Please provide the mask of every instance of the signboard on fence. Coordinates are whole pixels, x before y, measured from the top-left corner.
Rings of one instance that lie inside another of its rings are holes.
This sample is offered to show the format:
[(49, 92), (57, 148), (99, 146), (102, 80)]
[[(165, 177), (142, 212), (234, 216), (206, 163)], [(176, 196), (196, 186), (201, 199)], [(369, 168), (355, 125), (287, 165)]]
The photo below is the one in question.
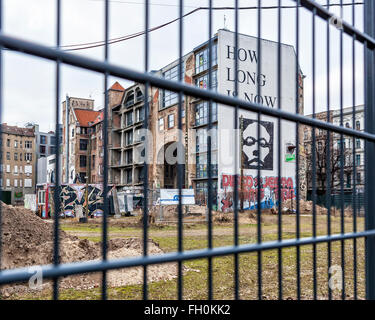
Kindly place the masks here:
[[(179, 190), (177, 189), (160, 189), (160, 204), (163, 205), (178, 205), (179, 201)], [(193, 205), (195, 204), (195, 200), (194, 189), (183, 189), (181, 190), (181, 194), (182, 198), (181, 201), (183, 205)]]

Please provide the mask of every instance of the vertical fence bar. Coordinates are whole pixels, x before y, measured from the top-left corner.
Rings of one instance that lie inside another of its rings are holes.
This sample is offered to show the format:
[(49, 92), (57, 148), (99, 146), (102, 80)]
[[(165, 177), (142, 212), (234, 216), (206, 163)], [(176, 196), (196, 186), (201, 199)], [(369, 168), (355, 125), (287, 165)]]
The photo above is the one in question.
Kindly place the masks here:
[[(365, 205), (365, 226), (366, 230), (375, 230), (375, 216), (374, 212), (375, 204), (375, 185), (372, 180), (375, 175), (375, 168), (374, 164), (375, 158), (375, 148), (373, 142), (366, 141), (365, 146), (365, 194), (366, 198)], [(368, 48), (366, 42), (365, 47), (365, 105), (365, 131), (374, 134), (375, 132), (375, 102), (374, 98), (375, 86), (375, 60), (374, 51)], [(375, 237), (367, 237), (365, 241), (366, 270), (366, 298), (370, 300), (375, 300)], [(375, 15), (375, 2), (370, 0), (365, 0), (364, 13), (364, 22), (365, 31), (369, 36), (374, 37), (375, 35), (375, 23), (374, 19)]]
[[(238, 203), (239, 199), (238, 192), (238, 155), (239, 151), (238, 146), (238, 116), (239, 118), (238, 109), (238, 105), (236, 105), (234, 115), (234, 132), (235, 154), (234, 159), (235, 163), (234, 168), (235, 173), (234, 192), (234, 243), (236, 247), (239, 243), (238, 238), (239, 234), (238, 229)], [(238, 34), (238, 0), (235, 0), (235, 52), (234, 56), (235, 60), (235, 64), (234, 68), (235, 72), (235, 86), (234, 90), (237, 97), (239, 96), (238, 91), (238, 44), (239, 39)], [(239, 279), (238, 268), (239, 270), (238, 254), (234, 254), (234, 296), (235, 300), (239, 300)]]
[[(296, 124), (296, 171), (295, 175), (296, 179), (296, 238), (299, 239), (300, 237), (300, 202), (299, 204), (300, 192), (299, 171), (300, 165), (299, 161), (300, 151), (299, 145), (300, 143), (300, 138), (299, 131), (300, 129), (298, 121)], [(296, 112), (298, 115), (300, 106), (299, 103), (299, 86), (300, 76), (302, 81), (302, 74), (300, 74), (299, 59), (299, 12), (300, 0), (297, 0), (296, 3), (296, 81)], [(301, 296), (301, 290), (300, 267), (300, 246), (296, 245), (296, 273), (297, 295), (297, 299), (300, 300)]]
[[(104, 156), (103, 193), (104, 211), (102, 221), (102, 260), (105, 261), (107, 260), (107, 254), (108, 248), (107, 244), (108, 240), (108, 227), (107, 222), (109, 209), (108, 192), (108, 128), (108, 71), (104, 75), (104, 123), (103, 128), (104, 147)], [(104, 12), (105, 16), (105, 36), (104, 59), (107, 63), (108, 59), (108, 50), (109, 28), (109, 0), (105, 0), (105, 8)], [(107, 299), (107, 272), (105, 269), (102, 273), (102, 299), (105, 300)]]
[[(181, 252), (183, 251), (183, 235), (182, 196), (182, 187), (183, 171), (182, 164), (181, 160), (185, 158), (182, 157), (182, 150), (178, 148), (177, 150), (178, 156), (178, 167), (177, 165), (178, 177), (177, 175), (179, 193), (178, 214), (178, 251)], [(182, 74), (183, 70), (182, 66), (183, 62), (182, 60), (183, 48), (183, 18), (182, 20), (183, 12), (183, 0), (179, 0), (179, 52), (178, 79), (181, 83), (183, 80)], [(181, 90), (178, 94), (178, 141), (182, 146), (182, 104), (183, 94)], [(183, 282), (182, 267), (182, 263), (180, 260), (178, 263), (178, 299), (182, 301), (183, 295)], [(185, 125), (187, 125), (187, 121), (185, 121)]]
[[(146, 138), (145, 143), (145, 158), (146, 160), (144, 164), (144, 178), (143, 191), (144, 195), (143, 208), (143, 254), (146, 258), (148, 254), (148, 194), (148, 151), (148, 142)], [(149, 49), (149, 0), (145, 0), (144, 14), (145, 24), (145, 45), (144, 68), (146, 73), (148, 72), (149, 64), (149, 55), (148, 57)], [(147, 81), (145, 84), (145, 112), (144, 127), (146, 131), (148, 128), (148, 122), (149, 100), (149, 84)], [(147, 265), (144, 265), (143, 270), (143, 299), (146, 300), (148, 299), (147, 268)]]
[[(54, 265), (58, 266), (60, 262), (59, 255), (59, 227), (60, 205), (61, 175), (60, 174), (61, 169), (60, 158), (60, 125), (59, 127), (60, 119), (60, 60), (56, 60), (55, 97), (55, 144), (56, 142), (55, 151), (55, 163), (56, 173), (55, 171), (56, 180), (54, 194)], [(56, 0), (56, 16), (57, 22), (56, 27), (56, 46), (59, 50), (61, 43), (61, 0)], [(58, 277), (53, 279), (53, 299), (57, 300), (59, 296)]]
[[(0, 154), (2, 154), (3, 150), (2, 126), (3, 112), (3, 46), (0, 45)], [(2, 269), (2, 249), (3, 251), (2, 244), (2, 207), (0, 204), (0, 273)], [(3, 2), (4, 1), (0, 0), (0, 32), (2, 32), (3, 26)], [(0, 157), (0, 178), (3, 179), (3, 157)], [(4, 185), (0, 184), (0, 195), (4, 194), (3, 193), (3, 186)]]
[[(260, 183), (259, 183), (261, 175), (260, 163), (258, 160), (257, 167), (257, 242), (260, 243), (262, 242), (262, 236), (261, 213), (261, 209), (260, 204), (261, 200), (260, 189)], [(258, 31), (257, 38), (257, 48), (259, 59), (257, 67), (257, 73), (261, 74), (262, 55), (261, 42), (261, 8), (262, 0), (258, 0), (257, 19), (257, 27)], [(257, 255), (258, 269), (258, 299), (262, 301), (262, 251), (258, 251)], [(259, 111), (257, 114), (257, 140), (260, 141), (260, 122), (261, 116)], [(257, 84), (257, 93), (259, 97), (261, 93), (261, 88), (259, 82)], [(257, 151), (260, 159), (261, 155), (260, 145), (258, 142), (257, 147)]]
[[(212, 250), (212, 187), (212, 177), (211, 162), (212, 164), (211, 153), (212, 148), (211, 139), (211, 135), (207, 133), (208, 154), (207, 158), (208, 166), (208, 204), (208, 248)], [(209, 44), (209, 55), (208, 59), (209, 64), (208, 85), (209, 89), (212, 90), (212, 0), (209, 0), (209, 24), (208, 28)], [(208, 299), (212, 300), (213, 296), (212, 273), (212, 259), (210, 256), (208, 259)], [(212, 101), (210, 98), (209, 102), (208, 119), (208, 129), (211, 133), (212, 125)]]
[[(345, 139), (342, 133), (341, 135), (340, 152), (340, 183), (341, 221), (341, 232), (343, 235), (345, 231), (344, 200), (344, 166), (346, 166), (346, 156), (344, 147)], [(340, 29), (340, 89), (340, 125), (343, 126), (343, 112), (344, 114), (343, 105), (343, 31), (344, 30)], [(345, 300), (345, 243), (343, 239), (341, 242), (341, 257), (342, 279), (342, 300)], [(342, 0), (340, 0), (340, 17), (343, 18), (343, 13)]]
[[(355, 129), (356, 117), (356, 105), (355, 107), (356, 99), (356, 84), (355, 77), (356, 65), (355, 61), (356, 55), (355, 49), (356, 41), (356, 37), (357, 36), (353, 35), (352, 40), (352, 106), (352, 117), (353, 119), (352, 124), (352, 128)], [(357, 218), (356, 203), (357, 199), (356, 192), (357, 194), (356, 182), (356, 166), (355, 162), (356, 156), (356, 139), (357, 138), (353, 137), (353, 158), (352, 162), (353, 170), (353, 223), (353, 232), (355, 233), (357, 230)], [(357, 300), (357, 241), (355, 237), (353, 240), (353, 287), (354, 299)], [(355, 9), (354, 0), (352, 0), (352, 22), (353, 28), (355, 25)]]
[[(282, 203), (281, 180), (282, 173), (281, 170), (281, 136), (282, 132), (281, 127), (281, 120), (279, 116), (277, 124), (278, 124), (278, 189), (278, 241), (282, 241)], [(277, 60), (277, 78), (278, 76), (277, 85), (277, 91), (278, 109), (281, 110), (281, 80), (282, 82), (281, 69), (282, 60), (281, 53), (281, 0), (278, 0), (278, 24), (277, 29), (278, 37)], [(280, 247), (278, 250), (278, 297), (281, 301), (283, 294), (282, 279), (282, 250)]]
[[(313, 202), (312, 223), (312, 231), (313, 237), (316, 237), (316, 129), (314, 126), (312, 129), (312, 198)], [(315, 62), (316, 64), (315, 55), (315, 39), (316, 31), (315, 26), (316, 14), (316, 10), (314, 7), (312, 17), (312, 100), (313, 118), (317, 117), (316, 116), (315, 93)], [(312, 254), (313, 262), (313, 297), (315, 301), (317, 298), (317, 280), (316, 249), (316, 245), (314, 242), (313, 247), (313, 256)]]
[[(327, 174), (326, 178), (327, 190), (326, 195), (327, 217), (327, 235), (331, 235), (331, 164), (331, 143), (332, 145), (331, 136), (331, 131), (327, 130), (326, 149), (326, 158)], [(331, 21), (327, 20), (327, 30), (326, 28), (327, 42), (326, 44), (327, 48), (327, 54), (326, 52), (327, 60), (327, 71), (326, 75), (327, 79), (327, 120), (328, 124), (331, 120), (330, 113), (330, 22)], [(328, 279), (329, 279), (332, 258), (331, 257), (331, 242), (327, 242), (327, 255), (328, 269), (327, 267)], [(332, 298), (332, 291), (328, 281), (327, 280), (328, 290), (328, 299), (331, 300)], [(331, 5), (330, 4), (330, 0), (327, 0), (327, 6)]]

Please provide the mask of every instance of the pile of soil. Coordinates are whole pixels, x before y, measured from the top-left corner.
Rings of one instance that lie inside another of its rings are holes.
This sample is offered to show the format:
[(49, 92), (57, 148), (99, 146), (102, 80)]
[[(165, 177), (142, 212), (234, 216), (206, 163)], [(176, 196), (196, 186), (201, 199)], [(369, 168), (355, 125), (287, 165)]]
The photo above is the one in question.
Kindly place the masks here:
[[(41, 219), (28, 209), (1, 204), (2, 221), (1, 228), (2, 235), (1, 240), (1, 269), (10, 269), (35, 265), (53, 264), (53, 224)], [(80, 239), (61, 230), (59, 234), (60, 240), (60, 262), (65, 263), (101, 259), (101, 243), (97, 243), (84, 239)], [(111, 239), (108, 244), (108, 259), (139, 256), (143, 254), (143, 241), (138, 238), (129, 238), (127, 239)], [(108, 286), (121, 286), (142, 283), (143, 279), (142, 267), (117, 270), (108, 272)], [(101, 273), (64, 277), (60, 282), (60, 288), (92, 289), (101, 285)], [(148, 273), (149, 281), (168, 280), (177, 277), (177, 265), (172, 263), (148, 267)], [(27, 285), (20, 285), (4, 286), (0, 292), (3, 296), (8, 297), (12, 294), (25, 293), (31, 290)], [(148, 254), (162, 254), (163, 251), (156, 242), (148, 240)], [(51, 282), (45, 280), (43, 288), (51, 288)]]

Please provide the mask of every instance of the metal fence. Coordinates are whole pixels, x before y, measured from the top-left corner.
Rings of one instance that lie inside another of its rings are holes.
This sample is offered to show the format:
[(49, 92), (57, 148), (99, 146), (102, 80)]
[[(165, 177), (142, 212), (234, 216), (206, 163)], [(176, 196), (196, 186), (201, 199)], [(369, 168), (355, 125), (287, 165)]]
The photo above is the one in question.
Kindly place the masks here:
[[(5, 48), (56, 62), (56, 145), (59, 145), (60, 101), (60, 71), (62, 63), (98, 72), (104, 75), (105, 106), (103, 131), (104, 145), (108, 145), (108, 77), (113, 76), (145, 84), (146, 93), (151, 86), (179, 93), (178, 120), (178, 128), (182, 129), (182, 99), (184, 94), (209, 101), (210, 105), (214, 102), (233, 107), (235, 111), (235, 129), (239, 126), (239, 109), (256, 112), (259, 120), (261, 114), (277, 118), (279, 127), (282, 119), (296, 123), (296, 141), (300, 140), (298, 127), (302, 124), (313, 127), (313, 140), (315, 135), (315, 129), (322, 129), (366, 141), (365, 231), (357, 231), (355, 222), (353, 230), (345, 230), (342, 210), (341, 231), (337, 235), (330, 231), (330, 213), (328, 209), (327, 235), (317, 236), (315, 204), (313, 208), (312, 237), (301, 237), (299, 203), (296, 208), (296, 239), (283, 239), (282, 230), (282, 215), (278, 214), (278, 235), (276, 241), (262, 242), (261, 215), (260, 205), (257, 209), (257, 243), (239, 245), (238, 180), (234, 179), (234, 245), (213, 248), (212, 199), (208, 199), (208, 247), (200, 250), (184, 251), (183, 246), (184, 239), (182, 226), (183, 212), (181, 200), (178, 209), (178, 252), (150, 256), (147, 254), (148, 222), (149, 205), (144, 200), (143, 213), (143, 256), (139, 257), (109, 260), (107, 256), (108, 228), (107, 218), (108, 212), (103, 215), (102, 226), (102, 260), (76, 263), (61, 264), (59, 260), (59, 216), (60, 200), (55, 191), (54, 240), (54, 264), (42, 266), (43, 278), (54, 280), (53, 293), (54, 300), (59, 298), (59, 277), (90, 272), (102, 272), (102, 298), (107, 299), (107, 272), (114, 269), (143, 266), (143, 298), (148, 299), (147, 267), (154, 264), (178, 262), (178, 298), (183, 299), (183, 280), (182, 265), (184, 261), (195, 259), (208, 259), (208, 282), (207, 287), (209, 300), (213, 298), (212, 261), (214, 257), (225, 256), (234, 256), (234, 297), (238, 300), (240, 287), (239, 270), (239, 255), (243, 253), (258, 252), (258, 297), (262, 300), (262, 252), (273, 249), (278, 250), (278, 298), (283, 299), (282, 253), (284, 248), (292, 247), (296, 249), (296, 271), (295, 278), (298, 298), (301, 298), (301, 247), (305, 245), (313, 245), (313, 296), (317, 299), (317, 244), (326, 243), (329, 251), (332, 242), (341, 242), (341, 254), (343, 273), (343, 283), (342, 298), (345, 299), (345, 240), (352, 240), (355, 248), (357, 239), (364, 238), (366, 253), (366, 299), (375, 299), (375, 197), (375, 185), (371, 178), (375, 176), (375, 105), (374, 93), (375, 89), (375, 3), (371, 0), (364, 0), (365, 34), (343, 20), (340, 32), (341, 82), (340, 86), (342, 95), (342, 70), (343, 34), (352, 37), (353, 47), (357, 43), (363, 44), (365, 57), (365, 70), (364, 74), (365, 90), (366, 130), (363, 132), (344, 127), (342, 121), (340, 126), (318, 120), (314, 117), (308, 118), (298, 113), (298, 87), (296, 91), (296, 113), (290, 113), (277, 108), (269, 108), (262, 105), (219, 94), (211, 90), (203, 90), (183, 83), (182, 75), (183, 35), (183, 0), (179, 0), (179, 81), (175, 82), (163, 79), (149, 73), (149, 1), (145, 0), (144, 14), (145, 30), (145, 49), (144, 72), (139, 72), (113, 64), (108, 62), (109, 9), (110, 1), (105, 0), (105, 59), (101, 61), (71, 54), (61, 50), (61, 1), (57, 0), (56, 48), (52, 48), (32, 42), (15, 38), (2, 32), (2, 21), (0, 17), (0, 41), (1, 49)], [(328, 9), (311, 0), (295, 0), (296, 14), (294, 18), (299, 27), (300, 11), (301, 6), (307, 9), (312, 13), (312, 34), (313, 96), (315, 96), (315, 42), (316, 20), (321, 19), (327, 23), (327, 57), (330, 51), (329, 34), (333, 16)], [(0, 271), (0, 284), (7, 284), (28, 281), (30, 274), (26, 268)], [(282, 64), (281, 49), (281, 1), (278, 0), (278, 96), (281, 96), (281, 68)], [(235, 0), (234, 14), (235, 20), (235, 48), (238, 49), (239, 1)], [(298, 64), (300, 40), (300, 31), (298, 26), (295, 31), (297, 60), (296, 67), (296, 82), (298, 83)], [(60, 149), (56, 148), (57, 189), (61, 184), (61, 166), (59, 154)], [(258, 51), (260, 51), (261, 19), (261, 7), (265, 1), (258, 0)], [(210, 40), (212, 36), (212, 23), (213, 1), (209, 0), (208, 15), (209, 26), (207, 31)], [(181, 191), (183, 181), (182, 166), (178, 164), (178, 186)], [(299, 179), (299, 148), (297, 144), (296, 171), (297, 186)], [(212, 174), (209, 170), (208, 197), (212, 197)], [(211, 163), (211, 140), (208, 136), (208, 168)], [(108, 168), (105, 165), (103, 188), (107, 190)], [(146, 101), (144, 128), (148, 126), (148, 101)], [(147, 178), (144, 184), (144, 195), (147, 199), (149, 188)], [(354, 269), (354, 297), (356, 297), (356, 263)], [(108, 164), (108, 149), (104, 148), (104, 163)], [(211, 108), (209, 108), (209, 127), (213, 126)], [(3, 106), (2, 82), (0, 88), (1, 110)], [(209, 71), (212, 66), (212, 55), (209, 54)], [(280, 183), (280, 156), (278, 162), (279, 185)], [(108, 208), (108, 199), (105, 195), (104, 207)], [(327, 100), (328, 112), (330, 105), (330, 98), (328, 93)], [(212, 53), (212, 39), (209, 43), (209, 52)], [(209, 88), (212, 82), (211, 72), (209, 72)], [(0, 12), (3, 16), (3, 6), (0, 0)], [(2, 75), (4, 66), (1, 61), (0, 70)], [(278, 140), (278, 154), (282, 151)], [(332, 264), (328, 254), (328, 268)], [(239, 61), (235, 58), (235, 71)], [(297, 200), (301, 196), (297, 187)], [(329, 58), (326, 70), (329, 74)], [(239, 82), (235, 81), (235, 92)], [(353, 90), (356, 90), (353, 76)], [(260, 169), (258, 164), (258, 177), (260, 177)], [(258, 204), (260, 201), (260, 192), (258, 192)], [(356, 259), (356, 249), (352, 259)], [(281, 200), (278, 204), (281, 213)], [(327, 87), (331, 86), (328, 78)], [(145, 174), (148, 176), (148, 165)], [(260, 132), (258, 121), (258, 137)], [(354, 222), (356, 216), (354, 207)], [(341, 98), (341, 111), (343, 107)]]

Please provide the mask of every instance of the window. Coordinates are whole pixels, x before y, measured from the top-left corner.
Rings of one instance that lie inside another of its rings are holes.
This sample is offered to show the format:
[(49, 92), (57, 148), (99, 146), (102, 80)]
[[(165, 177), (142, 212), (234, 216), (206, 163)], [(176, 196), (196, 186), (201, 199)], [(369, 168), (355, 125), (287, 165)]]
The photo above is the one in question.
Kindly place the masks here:
[(6, 172), (9, 173), (10, 173), (11, 170), (10, 165), (7, 165), (6, 168)]
[(39, 190), (37, 196), (38, 194), (38, 204), (42, 205), (45, 204), (45, 191), (43, 190)]
[(164, 129), (164, 118), (159, 118), (158, 122), (159, 124), (159, 131), (163, 131)]
[(357, 172), (357, 177), (356, 181), (357, 179), (357, 184), (361, 184), (361, 173), (359, 172)]
[(133, 124), (133, 112), (129, 112), (125, 114), (126, 120), (126, 126), (129, 126)]
[(14, 160), (17, 161), (18, 161), (18, 153), (14, 153)]
[(15, 140), (14, 143), (14, 147), (17, 148), (18, 148), (18, 140)]
[(32, 179), (24, 179), (24, 187), (28, 188), (29, 186), (31, 189), (32, 185)]
[[(209, 49), (208, 47), (203, 50), (199, 52), (195, 55), (195, 73), (199, 73), (208, 69), (209, 67)], [(212, 44), (212, 66), (216, 65), (217, 63), (217, 43)]]
[[(178, 93), (169, 91), (167, 90), (162, 90), (161, 95), (161, 104), (160, 109), (163, 109), (178, 103)], [(163, 75), (164, 78), (170, 80), (178, 81), (178, 73), (179, 67), (177, 64), (176, 66), (164, 72)], [(182, 79), (184, 79), (183, 74), (184, 76), (185, 70), (185, 64), (183, 61), (182, 70)]]
[[(195, 85), (200, 88), (203, 89), (207, 89), (208, 87), (208, 80), (209, 82), (208, 74), (205, 74), (195, 79)], [(216, 71), (212, 71), (212, 85), (211, 89), (217, 90), (217, 84), (218, 86), (217, 79), (217, 71), (215, 70)]]
[(125, 153), (125, 164), (131, 164), (133, 163), (132, 150), (127, 150)]
[(26, 165), (25, 168), (25, 174), (28, 174), (26, 175), (32, 174), (32, 166), (30, 165)]
[(14, 181), (14, 187), (18, 187), (18, 181), (16, 178)]
[[(205, 128), (201, 128), (197, 130), (196, 135), (196, 152), (207, 152), (208, 147), (207, 146), (207, 138), (208, 130)], [(211, 142), (212, 150), (218, 149), (217, 148), (217, 126), (213, 126), (210, 132), (211, 136)]]
[(358, 154), (356, 156), (356, 166), (362, 165), (361, 164), (361, 156), (362, 155)]
[(360, 130), (360, 121), (358, 121), (360, 120), (356, 121), (356, 130)]
[(19, 160), (22, 161), (23, 160), (22, 153), (20, 153), (19, 156)]
[(168, 128), (173, 128), (174, 126), (174, 114), (169, 114), (168, 117)]
[(134, 104), (134, 92), (132, 92), (127, 98), (125, 102), (125, 107), (128, 107)]
[(10, 152), (7, 152), (6, 157), (7, 160), (10, 160)]
[[(195, 106), (195, 111), (196, 121), (195, 125), (197, 126), (199, 125), (208, 124), (208, 107), (209, 103), (207, 102), (203, 102), (198, 104)], [(216, 103), (212, 103), (212, 120), (213, 122), (217, 121), (217, 105)]]
[(32, 161), (32, 153), (25, 153), (25, 161)]
[(50, 139), (50, 144), (52, 145), (56, 145), (56, 137), (55, 136), (51, 136)]
[(345, 125), (346, 128), (350, 128), (350, 126), (349, 122), (346, 122)]
[(86, 182), (86, 173), (84, 172), (80, 172), (79, 175), (81, 182), (84, 183)]
[(143, 107), (136, 109), (136, 122), (139, 122), (144, 120), (144, 107)]
[(9, 187), (10, 187), (10, 179), (6, 179), (6, 186)]
[(25, 148), (30, 149), (32, 148), (32, 141), (25, 141)]
[(74, 128), (72, 128), (71, 133), (71, 137), (74, 137)]
[(81, 134), (88, 134), (88, 128), (84, 127), (80, 127), (80, 130)]
[(92, 160), (91, 167), (94, 168), (95, 168), (95, 159), (96, 159), (95, 155), (92, 155)]
[(22, 179), (19, 180), (20, 186), (21, 188), (22, 186)]
[(40, 144), (47, 144), (47, 137), (43, 135), (41, 135), (40, 138)]
[(46, 152), (46, 146), (42, 145), (40, 145), (40, 154), (45, 154)]
[(346, 185), (347, 188), (350, 188), (351, 186), (351, 176), (349, 173), (346, 178), (347, 178)]
[(56, 149), (55, 148), (54, 146), (50, 146), (49, 151), (50, 149), (49, 154), (54, 154)]
[(125, 139), (126, 145), (131, 145), (133, 142), (133, 131), (127, 131), (125, 134)]
[[(208, 176), (208, 169), (207, 171), (208, 166), (208, 162), (207, 153), (202, 153), (204, 154), (198, 154), (196, 157), (196, 177), (199, 178), (207, 178)], [(217, 152), (212, 152), (211, 163), (212, 176), (215, 177), (218, 175), (217, 154)]]
[(7, 139), (7, 147), (10, 147), (10, 139)]
[(88, 139), (80, 139), (80, 150), (86, 151), (87, 149), (88, 143)]
[(128, 184), (132, 183), (132, 170), (130, 169), (128, 170), (126, 170), (125, 173), (125, 183)]
[(356, 139), (356, 148), (359, 149), (361, 148), (361, 143), (360, 139)]
[(81, 169), (82, 167), (86, 167), (87, 158), (86, 155), (80, 155), (80, 165)]

